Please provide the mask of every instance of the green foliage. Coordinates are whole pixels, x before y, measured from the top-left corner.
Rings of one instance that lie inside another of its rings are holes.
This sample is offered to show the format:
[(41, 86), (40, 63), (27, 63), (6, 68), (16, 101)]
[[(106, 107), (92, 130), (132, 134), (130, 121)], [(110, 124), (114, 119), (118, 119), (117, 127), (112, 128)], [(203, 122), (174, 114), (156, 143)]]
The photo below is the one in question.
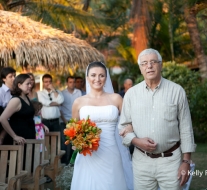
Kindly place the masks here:
[(207, 122), (206, 118), (207, 114), (207, 81), (203, 81), (205, 82), (199, 84), (195, 89), (194, 87), (192, 94), (191, 92), (189, 107), (190, 105), (191, 115), (193, 123), (195, 138), (197, 142), (206, 142), (207, 140)]
[(150, 47), (157, 49), (161, 54), (164, 61), (172, 60), (171, 45), (173, 48), (175, 60), (173, 61), (179, 62), (183, 62), (191, 60), (194, 58), (194, 54), (193, 49), (188, 31), (186, 27), (186, 24), (184, 20), (184, 5), (183, 1), (179, 1), (155, 0), (151, 9), (152, 24), (151, 26), (150, 39), (149, 41)]
[(167, 62), (163, 64), (162, 75), (163, 77), (180, 85), (185, 89), (187, 97), (190, 98), (190, 96), (192, 92), (200, 83), (200, 77), (198, 72), (193, 71), (189, 69), (184, 65), (182, 65), (170, 62)]
[(118, 82), (119, 89), (119, 91), (122, 86), (125, 79), (129, 78), (135, 81), (138, 76), (140, 76), (140, 71), (137, 63), (137, 59), (136, 55), (135, 50), (136, 49), (132, 48), (130, 39), (125, 35), (121, 35), (118, 40), (119, 42), (117, 46), (116, 47), (115, 56), (108, 58), (107, 62), (107, 66), (110, 68), (114, 66), (119, 66), (121, 67), (123, 72), (120, 74), (112, 75), (112, 80)]

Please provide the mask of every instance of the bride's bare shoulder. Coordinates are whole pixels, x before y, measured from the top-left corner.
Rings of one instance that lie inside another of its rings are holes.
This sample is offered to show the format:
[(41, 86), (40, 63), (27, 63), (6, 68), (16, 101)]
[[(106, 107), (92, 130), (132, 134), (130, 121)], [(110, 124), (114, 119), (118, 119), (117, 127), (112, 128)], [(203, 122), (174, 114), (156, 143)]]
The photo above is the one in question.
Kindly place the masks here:
[(119, 94), (115, 93), (111, 93), (113, 94), (109, 94), (110, 98), (113, 100), (120, 100), (118, 101), (122, 100), (122, 98)]
[(87, 101), (88, 97), (87, 95), (83, 96), (82, 96), (76, 99), (75, 100), (73, 104), (75, 106), (82, 107), (85, 103)]

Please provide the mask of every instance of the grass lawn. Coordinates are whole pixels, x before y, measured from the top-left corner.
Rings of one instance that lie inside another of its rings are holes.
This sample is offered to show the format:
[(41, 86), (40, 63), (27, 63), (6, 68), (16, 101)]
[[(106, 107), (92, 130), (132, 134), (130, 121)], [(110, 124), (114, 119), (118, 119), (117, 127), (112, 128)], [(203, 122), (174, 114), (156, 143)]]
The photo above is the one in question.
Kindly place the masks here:
[(201, 172), (203, 172), (203, 175), (201, 177), (197, 176), (193, 176), (190, 188), (189, 190), (207, 190), (207, 144), (197, 144), (196, 152), (192, 154), (192, 159), (195, 164), (195, 171), (198, 170)]

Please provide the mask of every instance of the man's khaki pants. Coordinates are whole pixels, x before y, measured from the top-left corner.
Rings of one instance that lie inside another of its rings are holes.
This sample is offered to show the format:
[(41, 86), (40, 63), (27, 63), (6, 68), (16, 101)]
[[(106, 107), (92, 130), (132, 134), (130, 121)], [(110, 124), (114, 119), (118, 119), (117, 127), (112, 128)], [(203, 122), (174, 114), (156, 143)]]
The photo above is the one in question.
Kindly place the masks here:
[(181, 163), (181, 153), (180, 148), (177, 148), (174, 152), (173, 150), (173, 154), (171, 157), (167, 157), (151, 158), (146, 155), (140, 151), (136, 148), (134, 150), (133, 158), (133, 162), (134, 184), (134, 190), (157, 190), (159, 184), (160, 189), (163, 190), (181, 190), (180, 181), (178, 178), (178, 170)]

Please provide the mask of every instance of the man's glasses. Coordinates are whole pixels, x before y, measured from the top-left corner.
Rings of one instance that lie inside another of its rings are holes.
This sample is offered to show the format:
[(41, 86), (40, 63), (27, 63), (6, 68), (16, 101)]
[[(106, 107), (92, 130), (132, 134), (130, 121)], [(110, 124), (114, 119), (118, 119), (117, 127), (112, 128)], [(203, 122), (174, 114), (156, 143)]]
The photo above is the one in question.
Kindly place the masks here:
[(48, 94), (50, 101), (52, 101), (52, 98), (50, 93)]
[(153, 66), (157, 63), (160, 63), (160, 61), (156, 60), (152, 60), (148, 62), (146, 61), (145, 61), (139, 64), (141, 65), (139, 66), (146, 67), (148, 66), (148, 63)]

